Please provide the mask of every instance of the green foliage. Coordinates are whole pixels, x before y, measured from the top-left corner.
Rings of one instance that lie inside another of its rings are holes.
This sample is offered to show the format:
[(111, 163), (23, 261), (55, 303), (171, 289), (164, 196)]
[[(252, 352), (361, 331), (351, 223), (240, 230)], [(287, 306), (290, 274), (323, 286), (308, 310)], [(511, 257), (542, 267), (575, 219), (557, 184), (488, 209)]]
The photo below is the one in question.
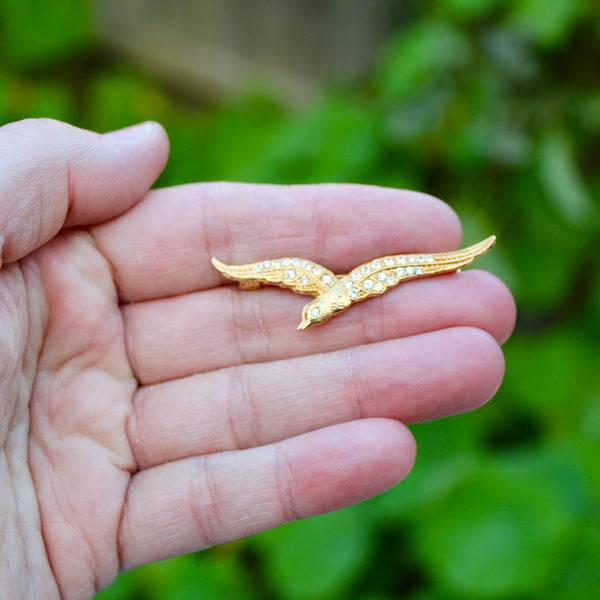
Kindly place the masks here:
[(550, 48), (563, 43), (572, 30), (573, 26), (590, 13), (587, 5), (591, 4), (586, 0), (554, 0), (550, 2), (543, 0), (526, 0), (516, 3), (515, 9), (510, 19), (510, 24), (518, 32), (523, 34), (539, 45)]
[[(97, 600), (161, 599), (180, 600), (258, 600), (258, 596), (251, 586), (251, 576), (236, 550), (236, 544), (203, 555), (190, 555), (150, 565), (135, 572), (123, 574), (111, 588), (97, 595)], [(175, 589), (172, 582), (177, 582)]]
[(297, 522), (261, 535), (254, 541), (270, 567), (267, 573), (268, 580), (276, 592), (276, 596), (292, 600), (316, 600), (330, 598), (345, 598), (349, 586), (361, 572), (361, 568), (370, 555), (371, 531), (368, 521), (365, 523), (360, 510), (350, 508), (343, 511), (313, 518), (305, 522)]
[(4, 57), (11, 63), (19, 67), (32, 67), (37, 69), (58, 59), (65, 58), (86, 46), (91, 40), (91, 25), (89, 19), (89, 6), (80, 0), (5, 0), (0, 4), (1, 46)]
[(434, 19), (424, 21), (403, 33), (388, 47), (387, 52), (381, 64), (379, 76), (381, 93), (384, 98), (400, 101), (408, 99), (437, 84), (447, 74), (465, 67), (471, 59), (471, 48), (465, 35), (447, 22)]
[(540, 139), (539, 156), (539, 176), (541, 184), (563, 220), (576, 226), (585, 228), (591, 223), (597, 222), (596, 207), (595, 207), (578, 170), (573, 148), (567, 135), (558, 131), (549, 131)]
[(543, 591), (547, 581), (554, 579), (555, 565), (562, 557), (566, 534), (573, 518), (567, 507), (557, 500), (557, 494), (539, 473), (532, 477), (533, 468), (524, 468), (525, 458), (521, 457), (516, 469), (506, 468), (504, 464), (486, 463), (460, 481), (427, 511), (427, 519), (421, 519), (417, 531), (420, 551), (433, 578), (449, 591), (470, 598), (507, 598)]
[(326, 90), (305, 109), (288, 110), (262, 94), (245, 92), (219, 106), (192, 100), (106, 55), (92, 38), (86, 1), (3, 0), (0, 4), (0, 122), (31, 116), (48, 116), (103, 131), (154, 118), (166, 125), (172, 144), (171, 159), (159, 185), (222, 179), (288, 183), (345, 180), (419, 189), (448, 200), (464, 221), (466, 242), (496, 232), (500, 242), (484, 263), (511, 285), (519, 304), (520, 318), (516, 333), (506, 347), (507, 375), (496, 401), (475, 413), (414, 427), (420, 450), (415, 470), (401, 486), (352, 510), (295, 524), (250, 540), (123, 574), (111, 589), (97, 596), (104, 600), (188, 598), (315, 600), (358, 599), (463, 600), (487, 598), (593, 599), (600, 588), (600, 462), (600, 378), (597, 374), (600, 332), (599, 204), (600, 80), (598, 67), (600, 10), (592, 0), (446, 0), (403, 3), (407, 20), (381, 49), (371, 74), (355, 85)]

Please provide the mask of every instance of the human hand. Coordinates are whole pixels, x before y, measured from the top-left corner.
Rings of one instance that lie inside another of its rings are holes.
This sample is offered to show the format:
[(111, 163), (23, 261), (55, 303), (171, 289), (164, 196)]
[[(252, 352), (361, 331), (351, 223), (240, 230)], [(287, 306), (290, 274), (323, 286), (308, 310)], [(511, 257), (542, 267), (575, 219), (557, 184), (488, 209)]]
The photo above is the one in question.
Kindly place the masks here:
[(505, 286), (490, 274), (476, 270), (410, 282), (352, 309), (326, 325), (298, 333), (295, 328), (305, 298), (271, 287), (247, 294), (227, 284), (209, 263), (213, 255), (235, 264), (277, 256), (304, 256), (341, 272), (378, 255), (456, 249), (461, 237), (459, 220), (445, 204), (422, 194), (358, 186), (277, 187), (217, 183), (147, 191), (166, 161), (167, 140), (155, 123), (104, 137), (51, 121), (25, 121), (0, 128), (0, 238), (3, 265), (0, 271), (0, 511), (4, 518), (0, 562), (0, 588), (11, 598), (86, 599), (109, 584), (120, 570), (257, 533), (290, 520), (341, 508), (386, 490), (408, 474), (416, 453), (413, 439), (405, 424), (474, 409), (494, 394), (504, 373), (500, 346), (514, 327), (514, 303)]

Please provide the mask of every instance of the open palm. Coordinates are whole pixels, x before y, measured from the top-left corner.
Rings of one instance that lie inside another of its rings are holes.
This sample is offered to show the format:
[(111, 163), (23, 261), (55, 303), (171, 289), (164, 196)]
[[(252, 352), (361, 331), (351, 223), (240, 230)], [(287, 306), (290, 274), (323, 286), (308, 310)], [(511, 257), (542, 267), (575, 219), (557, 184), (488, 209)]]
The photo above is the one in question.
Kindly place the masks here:
[(3, 266), (0, 273), (0, 513), (4, 516), (0, 556), (0, 589), (9, 591), (7, 597), (85, 599), (109, 584), (120, 570), (246, 536), (291, 520), (340, 508), (386, 490), (407, 474), (414, 459), (414, 441), (403, 423), (435, 418), (475, 408), (493, 395), (502, 378), (503, 360), (499, 346), (513, 328), (514, 308), (510, 294), (494, 276), (478, 271), (415, 281), (357, 307), (324, 326), (298, 333), (295, 326), (305, 299), (275, 288), (247, 294), (224, 282), (210, 264), (212, 254), (234, 264), (288, 254), (314, 259), (341, 273), (370, 258), (388, 253), (446, 251), (460, 243), (460, 224), (448, 206), (425, 195), (359, 186), (274, 187), (208, 183), (146, 192), (165, 162), (168, 144), (160, 127), (152, 124), (117, 135), (99, 136), (50, 121), (16, 123), (0, 129), (2, 212), (0, 218)]

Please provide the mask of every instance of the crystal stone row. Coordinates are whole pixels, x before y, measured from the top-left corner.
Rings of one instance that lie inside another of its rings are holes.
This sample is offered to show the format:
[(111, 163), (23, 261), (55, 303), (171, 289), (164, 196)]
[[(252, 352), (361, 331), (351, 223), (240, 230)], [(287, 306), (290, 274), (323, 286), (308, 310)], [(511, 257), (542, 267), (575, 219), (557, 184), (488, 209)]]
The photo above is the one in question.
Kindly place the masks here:
[[(381, 259), (377, 259), (370, 263), (358, 268), (351, 272), (351, 277), (353, 281), (358, 281), (367, 275), (371, 274), (373, 271), (378, 272), (378, 277), (379, 281), (385, 281), (391, 271), (388, 270), (381, 272), (382, 267), (393, 267), (399, 265), (410, 265), (406, 271), (402, 271), (402, 275), (397, 275), (401, 277), (405, 275), (423, 274), (423, 267), (415, 267), (412, 265), (431, 264), (435, 260), (433, 255), (408, 255), (400, 255), (396, 257), (390, 256)], [(398, 269), (395, 271), (398, 273), (402, 270)]]
[[(386, 257), (382, 259), (376, 259), (371, 263), (358, 268), (351, 272), (349, 278), (343, 283), (349, 291), (349, 297), (355, 300), (360, 294), (360, 290), (356, 287), (357, 283), (365, 293), (382, 293), (388, 288), (396, 285), (402, 278), (422, 275), (426, 272), (421, 264), (434, 263), (434, 255), (422, 256), (412, 256)], [(402, 264), (407, 266), (386, 269), (385, 267), (394, 267), (398, 264)]]

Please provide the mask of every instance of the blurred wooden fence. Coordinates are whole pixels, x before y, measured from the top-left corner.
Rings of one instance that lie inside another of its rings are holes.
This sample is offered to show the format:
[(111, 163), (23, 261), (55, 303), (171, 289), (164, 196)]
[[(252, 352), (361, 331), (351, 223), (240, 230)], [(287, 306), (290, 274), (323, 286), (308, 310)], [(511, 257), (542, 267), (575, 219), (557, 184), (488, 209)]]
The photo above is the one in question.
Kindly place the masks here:
[(96, 0), (96, 21), (99, 34), (106, 41), (164, 77), (204, 94), (223, 93), (252, 82), (266, 84), (285, 99), (296, 103), (304, 101), (325, 82), (343, 82), (357, 78), (367, 69), (384, 40), (398, 23), (398, 0)]

